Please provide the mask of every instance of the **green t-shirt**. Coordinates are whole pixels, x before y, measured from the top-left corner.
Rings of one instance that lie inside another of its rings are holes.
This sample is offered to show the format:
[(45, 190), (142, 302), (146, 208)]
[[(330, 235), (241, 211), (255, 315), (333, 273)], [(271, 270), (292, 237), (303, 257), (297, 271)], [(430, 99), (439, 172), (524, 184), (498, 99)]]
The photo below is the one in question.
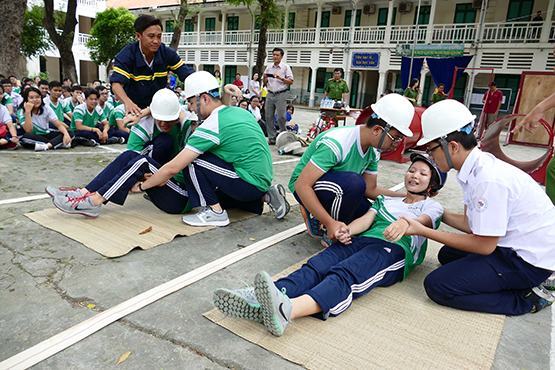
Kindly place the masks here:
[(1, 104), (5, 106), (12, 105), (13, 107), (13, 98), (8, 93), (4, 93), (2, 97)]
[(21, 88), (19, 87), (14, 87), (13, 86), (12, 91), (18, 94), (22, 93), (21, 92)]
[(50, 97), (45, 97), (44, 100), (44, 104), (50, 106), (56, 115), (59, 121), (64, 122), (64, 105), (61, 99), (58, 99), (58, 100), (57, 104), (55, 104), (51, 101)]
[[(392, 223), (402, 216), (416, 218), (423, 214), (425, 214), (429, 216), (435, 229), (439, 226), (443, 212), (443, 207), (435, 200), (428, 198), (422, 201), (410, 204), (405, 203), (402, 197), (387, 197), (380, 194), (376, 199), (370, 211), (376, 213), (374, 221), (369, 229), (361, 233), (359, 236), (364, 237), (371, 237), (387, 241), (383, 234), (386, 228)], [(405, 258), (404, 277), (405, 279), (415, 266), (421, 264), (425, 256), (427, 245), (427, 239), (421, 236), (404, 236), (395, 243), (403, 248), (405, 252)]]
[(101, 108), (100, 104), (97, 104), (96, 109), (99, 113), (102, 116), (103, 120), (109, 120), (111, 111), (114, 109), (113, 105), (108, 102), (106, 102), (103, 108), (102, 106)]
[[(143, 118), (135, 125), (131, 129), (127, 145), (127, 149), (137, 152), (143, 155), (149, 155), (152, 150), (151, 141), (162, 133), (151, 116), (148, 116)], [(184, 122), (180, 125), (174, 125), (168, 134), (172, 138), (173, 148), (172, 158), (176, 156), (184, 147), (187, 139), (190, 134), (192, 121), (191, 122), (186, 115)], [(182, 172), (180, 172), (173, 178), (177, 182), (183, 185), (184, 181)]]
[(410, 102), (414, 105), (416, 105), (416, 101), (418, 96), (418, 91), (414, 89), (410, 88), (405, 89), (405, 90), (403, 95), (408, 98)]
[(87, 108), (86, 103), (83, 103), (74, 108), (71, 124), (71, 130), (75, 132), (76, 128), (75, 121), (82, 121), (82, 125), (93, 128), (95, 127), (100, 123), (105, 120), (101, 114), (100, 114), (96, 108), (90, 113)]
[[(52, 109), (49, 105), (45, 105), (42, 109), (42, 114), (31, 114), (32, 128), (32, 134), (39, 135), (45, 135), (51, 132), (50, 131), (49, 124), (57, 121), (56, 115)], [(18, 119), (22, 128), (25, 122), (25, 112), (21, 107), (17, 112)]]
[(118, 128), (117, 120), (123, 120), (125, 117), (125, 108), (123, 105), (119, 105), (110, 111), (109, 117), (108, 119), (110, 126), (117, 128)]
[(361, 126), (345, 126), (332, 129), (324, 132), (317, 136), (304, 153), (300, 161), (295, 168), (289, 182), (289, 188), (293, 193), (295, 190), (295, 184), (300, 174), (309, 161), (325, 173), (331, 170), (347, 172), (353, 172), (359, 174), (367, 173), (372, 174), (377, 174), (380, 155), (378, 151), (373, 147), (369, 147), (366, 152), (362, 152), (362, 148), (360, 142), (360, 132)]
[(447, 96), (446, 94), (434, 93), (432, 96), (432, 104), (436, 103), (443, 100), (447, 98)]
[(193, 133), (187, 141), (186, 148), (201, 154), (206, 152), (210, 152), (226, 162), (232, 164), (239, 178), (265, 192), (271, 185), (273, 174), (272, 160), (268, 144), (261, 129), (253, 115), (247, 110), (236, 107), (228, 107), (222, 106), (215, 109), (210, 115)]
[(342, 94), (349, 92), (348, 86), (346, 81), (342, 79), (338, 80), (331, 78), (326, 81), (324, 88), (324, 92), (327, 92), (329, 97), (334, 100), (342, 100)]
[(80, 103), (74, 104), (71, 97), (70, 97), (65, 100), (64, 99), (63, 105), (64, 109), (64, 113), (73, 113), (74, 110), (79, 104)]

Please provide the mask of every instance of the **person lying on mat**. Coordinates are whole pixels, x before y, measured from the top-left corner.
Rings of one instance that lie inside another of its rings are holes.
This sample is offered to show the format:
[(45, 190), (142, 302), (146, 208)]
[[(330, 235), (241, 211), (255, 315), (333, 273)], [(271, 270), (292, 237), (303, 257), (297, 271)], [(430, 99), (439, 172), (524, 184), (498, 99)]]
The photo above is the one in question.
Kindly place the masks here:
[(367, 198), (374, 199), (381, 194), (391, 196), (402, 196), (405, 195), (379, 187), (377, 182), (380, 151), (393, 149), (398, 146), (405, 136), (411, 137), (412, 133), (409, 127), (414, 115), (414, 108), (405, 98), (398, 94), (388, 94), (372, 105), (373, 114), (369, 118), (365, 125), (335, 128), (318, 135), (308, 148), (295, 168), (289, 182), (289, 188), (301, 205), (301, 214), (307, 226), (307, 231), (310, 236), (322, 239), (328, 245), (337, 230), (368, 211), (370, 204)]
[(184, 184), (188, 193), (190, 206), (199, 208), (194, 214), (183, 215), (183, 222), (192, 226), (225, 226), (230, 223), (225, 208), (238, 208), (257, 214), (262, 214), (264, 202), (268, 203), (278, 220), (282, 218), (288, 213), (290, 207), (285, 197), (285, 188), (281, 185), (271, 185), (273, 174), (272, 162), (269, 147), (258, 124), (249, 111), (236, 107), (228, 107), (222, 104), (219, 91), (220, 85), (213, 75), (205, 71), (198, 71), (191, 74), (184, 82), (184, 93), (189, 105), (203, 121), (187, 140), (185, 147), (180, 153), (141, 185), (141, 190), (148, 190), (166, 183), (171, 177), (183, 170)]
[[(141, 186), (143, 180), (157, 172), (161, 166), (157, 161), (150, 157), (131, 150), (127, 150), (121, 154), (103, 170), (84, 188), (47, 186), (45, 190), (52, 198), (54, 205), (63, 212), (74, 214), (80, 214), (90, 217), (96, 217), (100, 215), (102, 204), (108, 202), (123, 205), (129, 192), (141, 192), (145, 190)], [(142, 125), (151, 127), (155, 125), (163, 132), (169, 132), (175, 126), (179, 127), (182, 146), (195, 127), (195, 122), (189, 120), (190, 116), (182, 110), (177, 95), (167, 88), (155, 92), (150, 106), (151, 122), (147, 125), (143, 119)], [(174, 177), (165, 182), (162, 186), (151, 188), (146, 191), (151, 201), (162, 211), (173, 214), (178, 214), (186, 211), (189, 198), (183, 183), (183, 176), (177, 172)]]
[(424, 260), (428, 241), (421, 237), (409, 237), (405, 233), (409, 225), (405, 218), (417, 220), (430, 227), (438, 227), (444, 209), (439, 203), (431, 198), (443, 187), (446, 177), (428, 157), (415, 153), (411, 157), (412, 163), (405, 175), (404, 182), (407, 192), (405, 197), (378, 196), (371, 209), (364, 215), (336, 231), (337, 242), (310, 259), (301, 268), (289, 275), (274, 282), (268, 273), (263, 271), (257, 274), (254, 280), (254, 287), (233, 290), (219, 289), (214, 292), (214, 304), (219, 310), (228, 315), (260, 322), (274, 335), (281, 336), (292, 319), (316, 314), (323, 319), (341, 314), (350, 306), (353, 300), (369, 292), (376, 287), (387, 287), (406, 278), (413, 268)]

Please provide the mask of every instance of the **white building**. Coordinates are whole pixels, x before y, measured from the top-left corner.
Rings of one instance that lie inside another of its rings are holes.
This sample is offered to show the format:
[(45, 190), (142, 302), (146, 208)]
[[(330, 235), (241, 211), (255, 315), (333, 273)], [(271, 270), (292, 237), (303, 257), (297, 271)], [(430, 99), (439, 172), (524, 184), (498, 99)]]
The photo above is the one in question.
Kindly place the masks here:
[[(292, 92), (301, 104), (318, 104), (325, 82), (335, 67), (343, 67), (351, 92), (351, 106), (362, 107), (373, 101), (387, 88), (400, 88), (400, 70), (401, 58), (395, 52), (397, 45), (418, 43), (437, 44), (464, 43), (464, 54), (474, 56), (469, 67), (494, 69), (497, 86), (511, 92), (510, 101), (514, 103), (522, 71), (552, 71), (555, 66), (555, 59), (552, 53), (555, 39), (555, 24), (552, 19), (555, 0), (423, 0), (416, 20), (418, 0), (362, 0), (340, 1), (296, 0), (282, 3), (285, 13), (284, 28), (268, 31), (268, 51), (277, 46), (286, 49), (285, 62), (292, 66), (295, 79)], [(254, 64), (258, 34), (256, 30), (251, 44), (251, 19), (246, 7), (235, 7), (223, 1), (189, 1), (191, 13), (186, 20), (178, 51), (186, 62), (208, 71), (220, 70), (225, 81), (230, 82), (237, 73), (248, 74), (249, 61)], [(174, 18), (178, 11), (179, 0), (108, 0), (108, 6), (124, 6), (137, 13), (150, 13), (162, 19), (164, 30), (163, 41), (169, 45)], [(473, 87), (486, 87), (491, 71), (467, 72), (458, 82), (455, 90), (456, 96), (462, 97)], [(352, 67), (351, 60), (355, 52), (370, 52), (379, 54), (379, 65), (370, 68)], [(424, 104), (428, 101), (435, 87), (425, 66), (422, 71), (421, 78)], [(539, 22), (531, 21), (540, 10), (544, 20)], [(485, 12), (480, 14), (483, 1)]]
[[(78, 78), (80, 83), (85, 84), (95, 79), (106, 80), (106, 71), (105, 66), (99, 66), (91, 61), (88, 48), (86, 47), (86, 43), (90, 37), (90, 30), (97, 13), (106, 9), (106, 0), (78, 0), (77, 5), (77, 22), (73, 43), (73, 53), (75, 60)], [(29, 76), (37, 75), (41, 72), (47, 72), (49, 80), (56, 80), (61, 81), (65, 76), (61, 75), (60, 55), (57, 49), (54, 45), (53, 48), (47, 51), (44, 55), (28, 59), (27, 62), (27, 70)], [(64, 11), (67, 9), (67, 0), (54, 0), (54, 9)], [(35, 5), (44, 6), (43, 0), (29, 0), (28, 7)]]

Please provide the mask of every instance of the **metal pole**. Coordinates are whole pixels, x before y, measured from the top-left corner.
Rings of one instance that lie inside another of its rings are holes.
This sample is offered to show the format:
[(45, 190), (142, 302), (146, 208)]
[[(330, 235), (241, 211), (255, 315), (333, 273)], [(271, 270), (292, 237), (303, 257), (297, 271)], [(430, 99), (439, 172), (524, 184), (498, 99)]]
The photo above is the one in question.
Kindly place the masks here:
[[(475, 71), (477, 60), (477, 56), (480, 43), (482, 42), (484, 26), (485, 19), (488, 0), (482, 0), (479, 22), (476, 32), (476, 36), (474, 46), (474, 56), (472, 62), (472, 75), (468, 86), (465, 92), (465, 96), (463, 97), (465, 104), (469, 103), (469, 99), (471, 99), (475, 77), (476, 72)], [(454, 89), (454, 85), (450, 88)]]
[(414, 35), (413, 45), (411, 53), (411, 57), (410, 66), (409, 70), (408, 83), (407, 87), (409, 87), (412, 79), (412, 75), (413, 63), (414, 55), (417, 42), (418, 34), (418, 30), (419, 16), (421, 8), (421, 0), (418, 1), (418, 6), (416, 16), (416, 21)]
[[(248, 67), (249, 73), (248, 80), (250, 83), (253, 73), (252, 59), (253, 53), (254, 28), (255, 18), (254, 12), (249, 6), (249, 11), (251, 15), (251, 31), (248, 49)], [(258, 70), (259, 76), (259, 81), (262, 81), (262, 73)]]

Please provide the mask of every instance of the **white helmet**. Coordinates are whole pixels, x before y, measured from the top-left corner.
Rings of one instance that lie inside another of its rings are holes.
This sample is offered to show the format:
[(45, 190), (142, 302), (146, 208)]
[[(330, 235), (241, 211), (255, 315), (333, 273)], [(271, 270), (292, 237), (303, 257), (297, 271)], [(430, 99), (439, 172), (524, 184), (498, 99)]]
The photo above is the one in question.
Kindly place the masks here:
[(398, 94), (392, 93), (384, 96), (375, 103), (371, 105), (373, 112), (381, 119), (407, 137), (412, 137), (413, 134), (409, 127), (412, 121), (415, 111), (413, 105), (404, 97)]
[(421, 117), (423, 137), (418, 141), (417, 146), (420, 146), (459, 130), (465, 126), (473, 124), (476, 117), (469, 110), (465, 105), (456, 100), (451, 99), (447, 99), (434, 104), (425, 110)]
[(198, 71), (191, 74), (185, 79), (184, 84), (184, 90), (185, 98), (187, 99), (194, 96), (214, 90), (219, 89), (220, 86), (218, 81), (213, 75), (206, 71)]
[(156, 91), (153, 97), (150, 106), (151, 114), (154, 119), (162, 121), (173, 121), (179, 118), (180, 108), (179, 100), (176, 94), (172, 91), (166, 88)]

